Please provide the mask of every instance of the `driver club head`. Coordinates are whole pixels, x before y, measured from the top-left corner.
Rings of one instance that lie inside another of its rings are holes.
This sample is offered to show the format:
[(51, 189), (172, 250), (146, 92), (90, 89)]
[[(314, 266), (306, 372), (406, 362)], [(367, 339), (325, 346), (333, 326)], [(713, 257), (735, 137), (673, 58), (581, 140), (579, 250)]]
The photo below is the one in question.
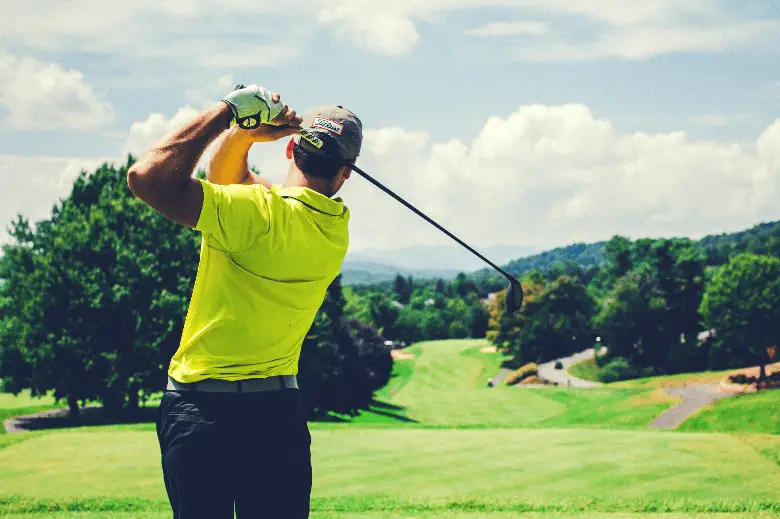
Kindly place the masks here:
[(510, 282), (506, 295), (506, 311), (509, 313), (513, 313), (521, 308), (523, 300), (523, 293), (521, 284), (516, 278)]

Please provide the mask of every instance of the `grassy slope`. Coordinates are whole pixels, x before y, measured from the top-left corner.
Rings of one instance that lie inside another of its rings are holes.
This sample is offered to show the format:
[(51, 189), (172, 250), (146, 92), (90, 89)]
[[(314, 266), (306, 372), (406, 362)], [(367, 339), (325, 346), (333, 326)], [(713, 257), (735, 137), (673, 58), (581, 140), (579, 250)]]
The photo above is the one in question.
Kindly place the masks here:
[(625, 388), (672, 388), (695, 384), (717, 384), (726, 379), (727, 374), (734, 370), (727, 370), (725, 371), (713, 371), (690, 373), (684, 373), (636, 379), (617, 382), (610, 384), (610, 387)]
[[(768, 512), (732, 513), (663, 513), (659, 514), (651, 513), (578, 513), (574, 515), (562, 515), (558, 512), (544, 513), (523, 513), (519, 516), (517, 512), (453, 512), (439, 511), (426, 513), (398, 511), (388, 512), (367, 512), (348, 513), (339, 512), (314, 512), (310, 515), (311, 519), (393, 519), (398, 518), (431, 519), (562, 519), (570, 518), (583, 519), (770, 519), (778, 516)], [(4, 519), (165, 519), (169, 519), (171, 514), (169, 510), (153, 512), (95, 512), (25, 513), (4, 515)]]
[[(501, 353), (483, 353), (479, 350), (487, 343), (482, 340), (438, 341), (422, 343), (406, 350), (416, 355), (414, 359), (396, 361), (396, 376), (377, 397), (381, 406), (352, 420), (353, 423), (386, 425), (394, 423), (405, 425), (481, 427), (568, 427), (572, 426), (645, 428), (656, 416), (678, 402), (667, 395), (649, 390), (581, 390), (557, 387), (535, 389), (503, 386), (488, 388), (485, 382), (499, 371), (503, 357)], [(406, 422), (397, 421), (393, 416), (401, 416)]]
[(679, 429), (685, 431), (710, 431), (714, 430), (728, 432), (761, 432), (780, 435), (780, 390), (776, 389), (756, 393), (737, 395), (714, 403), (699, 412), (681, 425)]
[[(379, 413), (370, 413), (357, 419), (399, 423), (398, 416), (419, 420), (412, 428), (358, 427), (348, 425), (312, 424), (315, 475), (312, 518), (348, 517), (373, 519), (403, 517), (466, 519), (516, 517), (518, 512), (539, 511), (522, 517), (541, 519), (571, 517), (577, 519), (755, 519), (780, 516), (777, 490), (780, 486), (780, 435), (736, 435), (592, 429), (596, 427), (643, 427), (671, 403), (661, 390), (484, 387), (486, 379), (497, 372), (501, 355), (479, 353), (483, 341), (430, 342), (413, 347), (418, 357), (397, 363), (395, 378), (380, 394)], [(43, 509), (70, 509), (84, 519), (168, 518), (170, 514), (161, 481), (154, 423), (4, 436), (0, 441), (0, 517), (60, 519), (66, 514), (38, 513)], [(694, 512), (745, 512), (732, 514), (702, 515)], [(456, 429), (452, 425), (478, 428)], [(658, 516), (649, 511), (669, 512)]]
[[(681, 387), (692, 384), (712, 384), (722, 382), (732, 370), (716, 371), (690, 373), (685, 373), (628, 380), (612, 383), (608, 386), (614, 388), (626, 388), (641, 389)], [(587, 359), (569, 367), (567, 370), (572, 376), (586, 380), (599, 381), (598, 377), (599, 369), (594, 359)]]

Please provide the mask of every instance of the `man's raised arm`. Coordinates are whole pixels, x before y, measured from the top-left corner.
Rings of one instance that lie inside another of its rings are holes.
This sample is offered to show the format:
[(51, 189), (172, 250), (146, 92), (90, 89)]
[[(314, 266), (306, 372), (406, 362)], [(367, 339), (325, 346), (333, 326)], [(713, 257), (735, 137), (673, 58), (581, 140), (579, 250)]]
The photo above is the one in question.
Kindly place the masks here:
[[(238, 154), (239, 159), (232, 162), (234, 170), (240, 172), (246, 161), (246, 153), (253, 142), (262, 142), (274, 140), (296, 133), (300, 119), (285, 105), (281, 105), (278, 94), (273, 94), (256, 85), (242, 87), (227, 95), (219, 105), (203, 112), (161, 140), (142, 156), (128, 171), (127, 180), (130, 190), (140, 199), (166, 217), (178, 223), (192, 227), (197, 225), (203, 205), (204, 194), (199, 181), (191, 176), (206, 147), (231, 124), (236, 123), (227, 133), (226, 142), (233, 143), (229, 135), (236, 135), (242, 147), (227, 146), (226, 160)], [(248, 133), (252, 140), (247, 144), (241, 131)], [(242, 156), (237, 150), (241, 150), (246, 146)]]

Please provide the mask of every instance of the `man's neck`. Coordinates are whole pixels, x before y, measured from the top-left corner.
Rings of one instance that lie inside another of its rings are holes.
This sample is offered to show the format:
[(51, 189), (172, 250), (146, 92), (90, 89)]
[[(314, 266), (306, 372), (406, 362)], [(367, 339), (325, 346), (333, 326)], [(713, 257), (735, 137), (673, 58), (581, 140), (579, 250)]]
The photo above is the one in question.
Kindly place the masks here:
[(288, 171), (283, 187), (305, 187), (320, 193), (328, 197), (332, 196), (330, 189), (330, 183), (325, 179), (315, 177), (311, 178), (304, 175), (301, 171), (294, 167), (291, 167)]

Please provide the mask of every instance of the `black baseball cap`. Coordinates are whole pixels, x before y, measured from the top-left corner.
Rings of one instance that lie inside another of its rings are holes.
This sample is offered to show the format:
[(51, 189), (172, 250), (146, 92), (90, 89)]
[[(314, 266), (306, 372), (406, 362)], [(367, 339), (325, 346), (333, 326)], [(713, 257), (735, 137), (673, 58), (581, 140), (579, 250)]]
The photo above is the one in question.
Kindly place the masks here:
[(345, 161), (351, 161), (357, 158), (360, 152), (363, 138), (361, 121), (354, 113), (340, 105), (323, 105), (311, 111), (304, 116), (300, 127), (310, 134), (315, 134), (324, 144), (320, 146), (315, 146), (306, 139), (296, 135), (296, 143), (302, 147), (306, 152), (332, 157), (336, 156)]

